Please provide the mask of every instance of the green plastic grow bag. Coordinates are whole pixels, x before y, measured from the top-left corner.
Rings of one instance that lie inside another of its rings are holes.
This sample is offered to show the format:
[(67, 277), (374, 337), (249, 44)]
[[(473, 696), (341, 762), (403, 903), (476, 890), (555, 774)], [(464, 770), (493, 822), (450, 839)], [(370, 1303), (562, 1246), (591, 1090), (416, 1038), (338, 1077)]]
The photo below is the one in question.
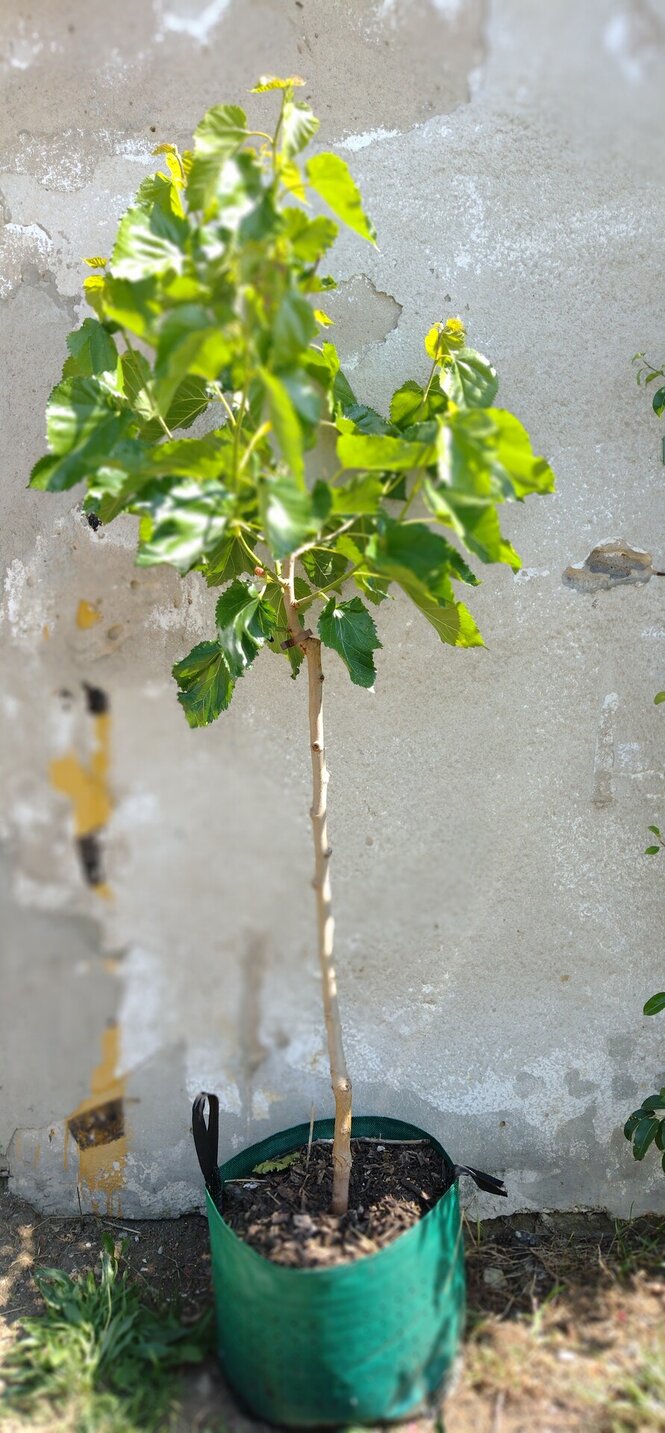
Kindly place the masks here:
[[(220, 1362), (228, 1380), (243, 1403), (259, 1418), (289, 1426), (356, 1424), (402, 1419), (427, 1403), (447, 1378), (459, 1346), (465, 1315), (465, 1274), (457, 1179), (423, 1219), (378, 1253), (331, 1269), (295, 1270), (270, 1262), (238, 1238), (225, 1221), (206, 1190)], [(279, 1133), (248, 1148), (219, 1166), (220, 1181), (250, 1175), (256, 1164), (307, 1143), (309, 1123)], [(352, 1135), (396, 1140), (429, 1139), (452, 1172), (454, 1166), (440, 1144), (423, 1130), (391, 1118), (361, 1117), (353, 1119)], [(314, 1138), (333, 1139), (332, 1119), (314, 1123)]]

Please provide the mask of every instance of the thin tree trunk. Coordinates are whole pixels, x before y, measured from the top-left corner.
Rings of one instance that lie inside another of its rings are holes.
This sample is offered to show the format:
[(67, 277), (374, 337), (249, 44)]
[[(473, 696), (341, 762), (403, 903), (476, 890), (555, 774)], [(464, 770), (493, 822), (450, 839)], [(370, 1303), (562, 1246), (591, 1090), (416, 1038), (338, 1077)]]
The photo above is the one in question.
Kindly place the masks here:
[(330, 850), (327, 833), (327, 791), (329, 776), (326, 765), (323, 719), (323, 676), (320, 640), (302, 628), (294, 597), (294, 559), (288, 565), (284, 598), (291, 640), (303, 649), (307, 663), (309, 696), (309, 716), (313, 795), (311, 813), (315, 860), (314, 888), (316, 899), (319, 959), (332, 1088), (335, 1102), (335, 1128), (333, 1146), (333, 1184), (331, 1212), (338, 1215), (346, 1213), (348, 1206), (351, 1159), (350, 1141), (351, 1137), (352, 1087), (345, 1062), (333, 953), (334, 919), (332, 913), (330, 870)]

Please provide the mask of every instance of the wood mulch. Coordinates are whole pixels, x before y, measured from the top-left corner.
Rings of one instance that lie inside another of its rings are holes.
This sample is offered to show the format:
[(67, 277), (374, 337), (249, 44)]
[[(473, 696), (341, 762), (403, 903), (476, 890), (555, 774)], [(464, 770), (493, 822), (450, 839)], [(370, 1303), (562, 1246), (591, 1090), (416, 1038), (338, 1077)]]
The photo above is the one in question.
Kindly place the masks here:
[(330, 1214), (332, 1182), (331, 1141), (319, 1141), (281, 1158), (258, 1166), (251, 1176), (226, 1182), (221, 1200), (224, 1219), (235, 1233), (263, 1256), (280, 1265), (302, 1268), (330, 1267), (378, 1252), (432, 1209), (448, 1187), (449, 1179), (440, 1155), (428, 1141), (392, 1142), (373, 1139), (353, 1139), (349, 1211), (342, 1217)]

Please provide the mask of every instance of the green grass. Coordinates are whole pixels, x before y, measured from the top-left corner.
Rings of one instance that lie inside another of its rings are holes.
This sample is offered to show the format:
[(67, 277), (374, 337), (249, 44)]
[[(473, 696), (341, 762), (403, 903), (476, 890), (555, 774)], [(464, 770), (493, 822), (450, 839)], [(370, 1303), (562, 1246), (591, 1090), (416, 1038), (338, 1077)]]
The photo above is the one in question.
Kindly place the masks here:
[(77, 1279), (58, 1269), (39, 1269), (34, 1277), (46, 1308), (41, 1316), (22, 1320), (23, 1335), (5, 1360), (2, 1372), (5, 1387), (0, 1406), (0, 1417), (15, 1411), (36, 1421), (58, 1417), (58, 1427), (76, 1433), (146, 1433), (168, 1427), (175, 1403), (176, 1371), (181, 1364), (198, 1362), (210, 1352), (209, 1316), (190, 1329), (183, 1327), (174, 1309), (154, 1306), (145, 1301), (122, 1264), (122, 1245), (115, 1246), (109, 1234), (103, 1235), (98, 1275), (91, 1271)]

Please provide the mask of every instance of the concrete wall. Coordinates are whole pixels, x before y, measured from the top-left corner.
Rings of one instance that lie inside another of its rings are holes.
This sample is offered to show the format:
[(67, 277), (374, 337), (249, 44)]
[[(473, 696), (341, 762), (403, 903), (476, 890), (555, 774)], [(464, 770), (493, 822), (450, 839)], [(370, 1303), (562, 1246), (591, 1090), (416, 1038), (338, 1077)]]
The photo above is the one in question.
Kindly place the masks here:
[[(619, 538), (665, 567), (660, 430), (629, 370), (635, 349), (661, 354), (663, 239), (662, 116), (665, 16), (655, 0), (265, 0), (43, 1), (32, 8), (7, 0), (1, 22), (5, 98), (2, 256), (3, 428), (2, 542), (7, 563), (1, 633), (3, 936), (0, 1143), (14, 1189), (51, 1211), (88, 1207), (133, 1213), (180, 1213), (201, 1201), (189, 1132), (189, 1099), (203, 1085), (221, 1092), (225, 1149), (330, 1108), (312, 936), (305, 689), (264, 656), (216, 727), (190, 733), (175, 700), (168, 669), (210, 625), (213, 598), (195, 578), (133, 567), (131, 522), (92, 534), (72, 496), (26, 493), (28, 468), (42, 450), (44, 401), (61, 368), (65, 334), (82, 317), (80, 255), (108, 251), (115, 224), (164, 137), (184, 141), (208, 104), (241, 97), (261, 71), (305, 74), (324, 140), (350, 159), (380, 233), (377, 253), (350, 236), (338, 245), (337, 333), (359, 395), (380, 406), (401, 379), (426, 372), (421, 336), (434, 319), (459, 313), (501, 372), (501, 399), (521, 416), (558, 472), (558, 495), (508, 512), (506, 528), (525, 559), (523, 572), (489, 571), (473, 603), (489, 650), (452, 652), (399, 601), (378, 615), (384, 644), (375, 695), (354, 688), (332, 657), (326, 686), (340, 979), (357, 1111), (385, 1110), (427, 1125), (458, 1158), (506, 1172), (513, 1207), (663, 1208), (663, 1176), (634, 1164), (620, 1130), (626, 1112), (663, 1078), (663, 1023), (641, 1019), (642, 1001), (662, 984), (661, 870), (642, 856), (646, 826), (662, 812), (664, 732), (652, 695), (663, 683), (662, 587), (648, 567), (617, 587), (562, 576), (598, 545)], [(92, 824), (102, 828), (99, 850), (76, 841)]]

